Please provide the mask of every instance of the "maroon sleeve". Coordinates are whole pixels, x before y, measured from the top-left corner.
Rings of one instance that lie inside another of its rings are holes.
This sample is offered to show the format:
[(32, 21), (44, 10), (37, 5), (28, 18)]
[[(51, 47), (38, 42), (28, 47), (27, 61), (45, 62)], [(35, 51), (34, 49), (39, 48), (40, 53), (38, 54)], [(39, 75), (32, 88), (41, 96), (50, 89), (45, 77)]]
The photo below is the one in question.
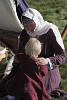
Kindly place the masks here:
[(64, 52), (60, 54), (55, 54), (55, 56), (49, 58), (53, 66), (58, 66), (64, 63), (66, 58), (66, 53)]
[(63, 64), (66, 59), (66, 54), (65, 50), (62, 49), (62, 48), (58, 43), (54, 34), (55, 33), (51, 33), (51, 47), (54, 52), (54, 56), (50, 57), (49, 58), (53, 66), (60, 66), (58, 65)]
[(40, 67), (40, 72), (42, 75), (43, 76), (46, 74), (48, 74), (48, 69), (46, 65)]

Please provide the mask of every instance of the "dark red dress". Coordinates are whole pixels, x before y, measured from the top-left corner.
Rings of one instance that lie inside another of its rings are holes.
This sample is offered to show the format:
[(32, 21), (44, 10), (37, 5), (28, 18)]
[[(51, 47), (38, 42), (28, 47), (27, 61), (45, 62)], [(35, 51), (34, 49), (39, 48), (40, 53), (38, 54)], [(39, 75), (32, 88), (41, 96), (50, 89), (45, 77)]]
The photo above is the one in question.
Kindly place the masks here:
[(20, 66), (19, 66), (20, 68), (14, 77), (9, 80), (8, 81), (6, 85), (6, 90), (8, 95), (11, 95), (17, 97), (25, 97), (26, 99), (27, 100), (50, 100), (48, 95), (44, 86), (43, 77), (44, 75), (48, 73), (47, 67), (45, 66), (37, 66), (35, 63), (35, 61), (27, 56), (23, 56), (22, 58), (22, 55), (18, 57), (20, 57), (21, 58), (20, 62)]

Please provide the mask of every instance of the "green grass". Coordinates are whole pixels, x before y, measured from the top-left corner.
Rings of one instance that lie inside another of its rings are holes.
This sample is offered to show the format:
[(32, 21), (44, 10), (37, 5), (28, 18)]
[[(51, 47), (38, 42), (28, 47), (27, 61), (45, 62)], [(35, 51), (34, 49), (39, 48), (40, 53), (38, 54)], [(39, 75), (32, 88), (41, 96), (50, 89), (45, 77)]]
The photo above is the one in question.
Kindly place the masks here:
[[(46, 20), (53, 23), (58, 26), (58, 27), (60, 31), (60, 33), (62, 33), (64, 28), (67, 23), (67, 0), (25, 0), (28, 2), (29, 6), (38, 10), (39, 12), (40, 10), (40, 12), (43, 16), (44, 20)], [(61, 66), (60, 67), (60, 71), (62, 79), (61, 88), (65, 90), (66, 92), (67, 90), (67, 61)], [(67, 36), (66, 36), (63, 42), (64, 42), (66, 53), (67, 51)], [(57, 100), (59, 100), (58, 98)]]
[(35, 8), (40, 11), (40, 12), (43, 16), (44, 19), (57, 25), (60, 30), (61, 34), (63, 30), (65, 25), (67, 24), (67, 0), (25, 0), (28, 2), (29, 6)]

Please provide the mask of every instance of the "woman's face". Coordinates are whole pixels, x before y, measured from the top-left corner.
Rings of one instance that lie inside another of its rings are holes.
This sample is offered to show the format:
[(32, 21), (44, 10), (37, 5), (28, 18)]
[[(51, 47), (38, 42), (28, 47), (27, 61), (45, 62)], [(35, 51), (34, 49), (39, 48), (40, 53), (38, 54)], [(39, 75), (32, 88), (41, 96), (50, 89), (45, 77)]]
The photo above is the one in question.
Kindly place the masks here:
[(33, 20), (31, 23), (25, 24), (24, 23), (24, 28), (25, 30), (30, 32), (34, 32), (35, 26), (36, 28), (36, 24)]

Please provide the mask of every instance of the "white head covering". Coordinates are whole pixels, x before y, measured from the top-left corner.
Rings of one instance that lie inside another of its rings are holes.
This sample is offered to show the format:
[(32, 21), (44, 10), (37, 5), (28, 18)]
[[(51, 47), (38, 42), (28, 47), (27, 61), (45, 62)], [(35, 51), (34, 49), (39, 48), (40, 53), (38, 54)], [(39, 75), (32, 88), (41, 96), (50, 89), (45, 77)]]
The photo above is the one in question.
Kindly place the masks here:
[(45, 34), (50, 30), (48, 29), (52, 29), (56, 37), (58, 44), (64, 49), (63, 41), (62, 40), (60, 33), (57, 27), (58, 26), (56, 26), (53, 24), (46, 21), (45, 22), (42, 16), (37, 10), (32, 8), (28, 8), (23, 14), (22, 16), (25, 16), (31, 19), (33, 19), (36, 24), (36, 26), (33, 33), (28, 31), (27, 30), (28, 35), (30, 35), (32, 37), (40, 36), (40, 35)]
[(28, 8), (23, 14), (23, 16), (25, 16), (31, 19), (33, 19), (36, 24), (36, 26), (33, 33), (32, 33), (28, 31), (26, 32), (32, 37), (36, 37), (34, 36), (41, 35), (47, 33), (48, 29), (48, 24), (47, 26), (48, 22), (46, 21), (44, 21), (42, 15), (36, 10), (32, 8)]

